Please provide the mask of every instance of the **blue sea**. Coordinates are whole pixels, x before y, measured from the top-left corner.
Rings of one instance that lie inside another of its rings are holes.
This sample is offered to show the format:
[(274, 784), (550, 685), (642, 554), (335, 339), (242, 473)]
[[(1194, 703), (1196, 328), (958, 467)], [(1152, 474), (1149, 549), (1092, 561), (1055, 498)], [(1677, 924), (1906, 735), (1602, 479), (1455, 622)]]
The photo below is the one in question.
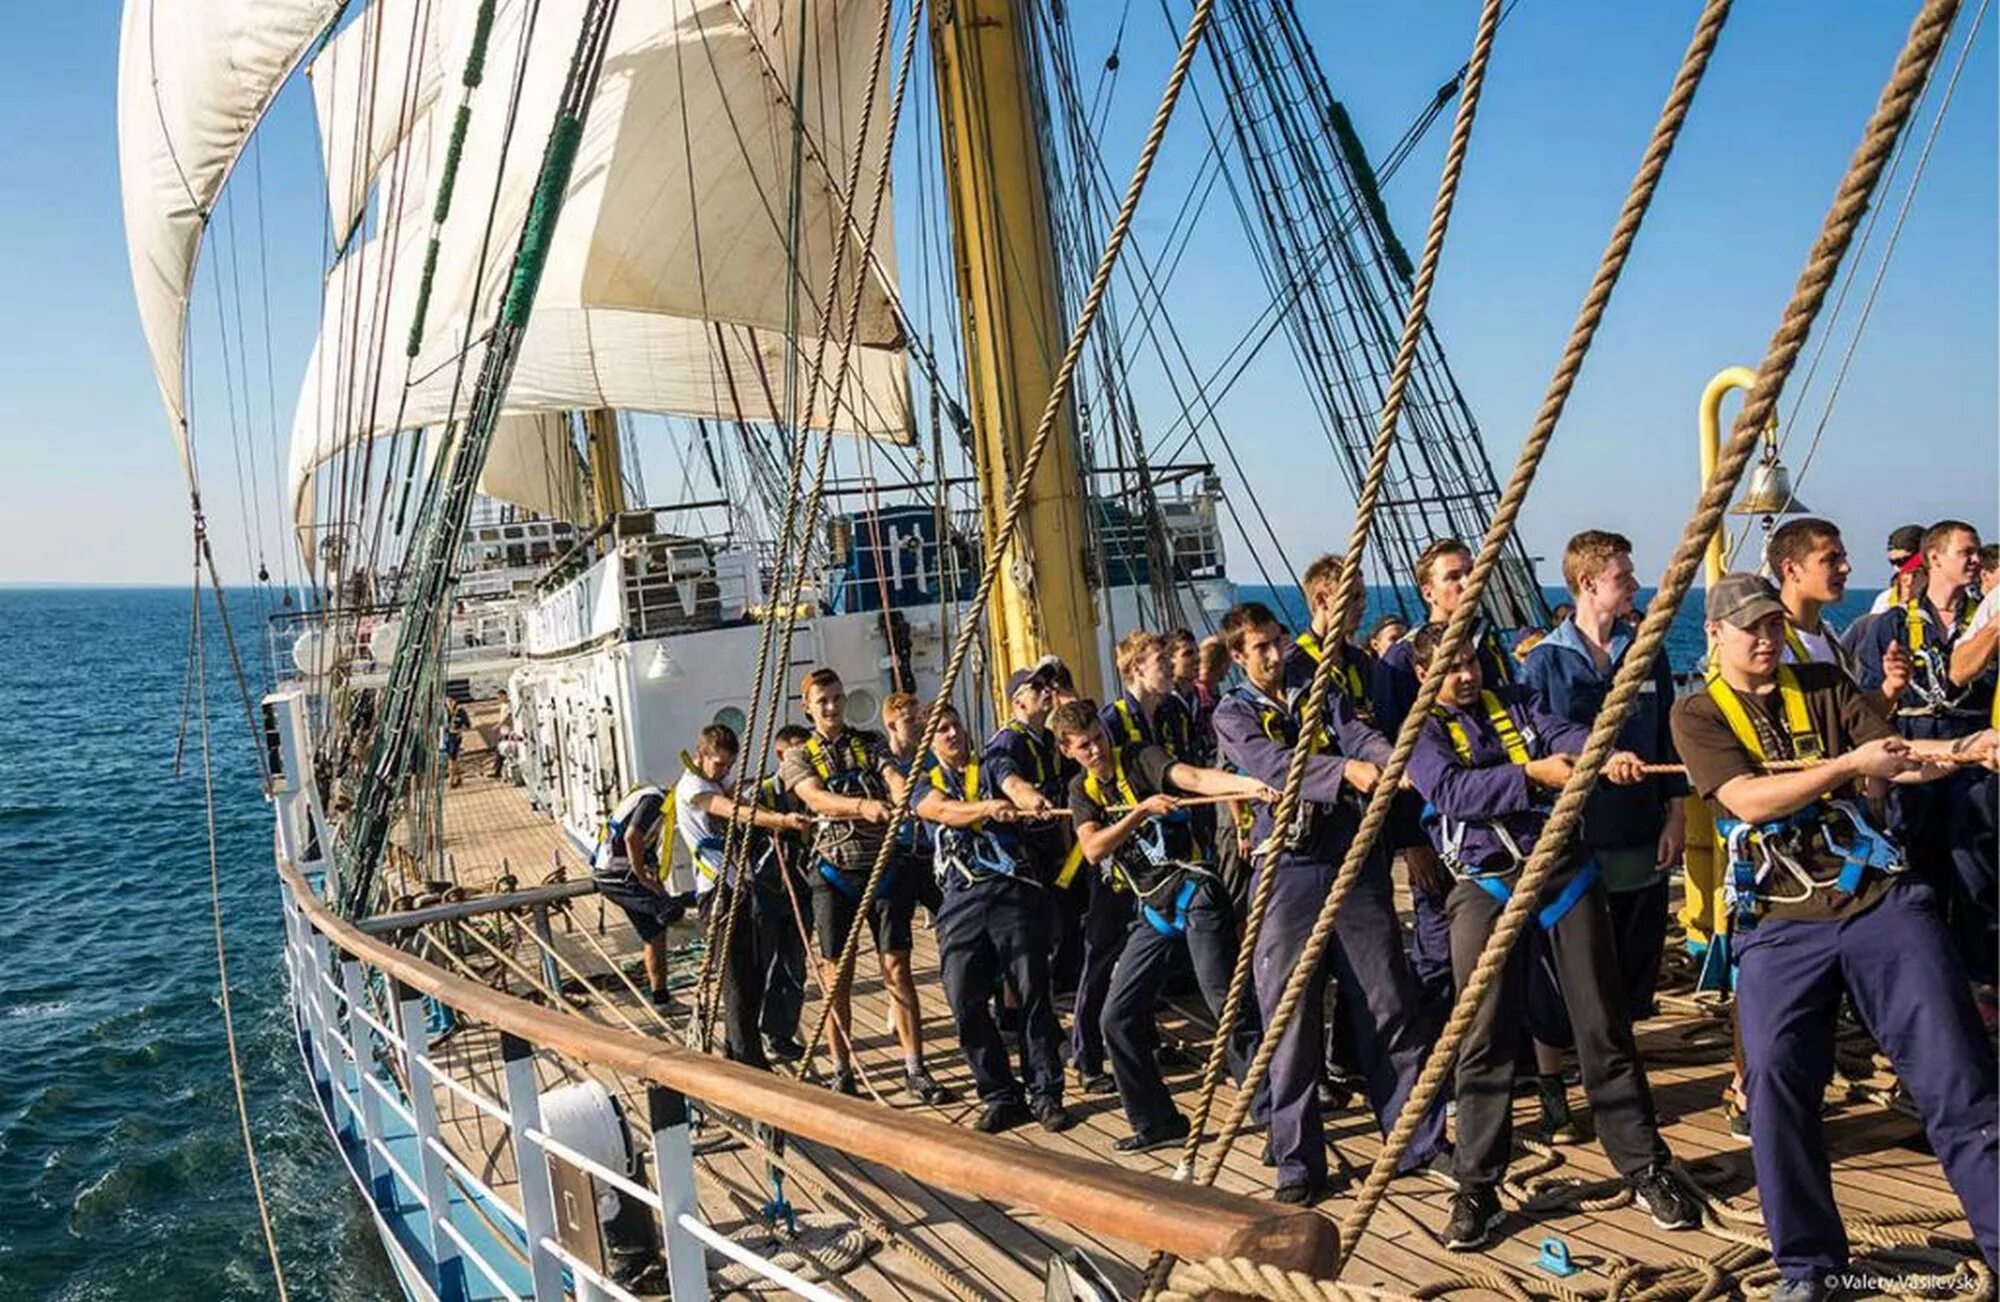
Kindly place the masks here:
[[(172, 772), (191, 617), (185, 590), (0, 590), (0, 1209), (0, 1299), (262, 1299), (273, 1294), (234, 1110), (217, 996), (198, 734), (191, 736), (181, 777)], [(252, 1122), (288, 1279), (298, 1299), (393, 1298), (397, 1289), (307, 1093), (282, 996), (279, 895), (271, 866), (271, 823), (258, 791), (248, 732), (211, 607), (207, 655), (224, 925)], [(230, 603), (256, 692), (264, 676), (263, 601), (247, 592)], [(1699, 620), (1688, 614), (1677, 625), (1669, 650), (1677, 669), (1689, 668), (1702, 646)], [(1852, 618), (1873, 594), (1854, 593), (1843, 613)], [(1370, 618), (1394, 600), (1373, 592)], [(1302, 618), (1296, 592), (1277, 603)], [(1245, 589), (1244, 596), (1271, 601), (1271, 590)]]
[[(191, 737), (181, 778), (172, 773), (191, 615), (186, 590), (0, 590), (0, 1250), (0, 1299), (247, 1299), (273, 1296), (236, 1117), (218, 1005), (198, 733)], [(235, 1013), (255, 1135), (291, 1292), (297, 1299), (378, 1299), (400, 1295), (308, 1095), (284, 1007), (279, 898), (271, 864), (271, 822), (258, 790), (248, 731), (211, 606), (206, 623), (223, 908)], [(244, 593), (230, 607), (258, 690), (264, 661), (259, 598)]]

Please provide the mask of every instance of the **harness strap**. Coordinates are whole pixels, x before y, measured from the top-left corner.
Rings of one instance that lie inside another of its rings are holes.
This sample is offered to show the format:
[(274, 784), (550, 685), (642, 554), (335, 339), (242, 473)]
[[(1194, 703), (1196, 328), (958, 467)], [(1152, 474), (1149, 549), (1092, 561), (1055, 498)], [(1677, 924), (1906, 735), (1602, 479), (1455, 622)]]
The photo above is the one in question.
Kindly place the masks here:
[[(1543, 906), (1536, 914), (1537, 924), (1545, 931), (1552, 930), (1576, 905), (1600, 878), (1601, 871), (1596, 859), (1592, 858), (1579, 868), (1555, 899)], [(1476, 875), (1468, 878), (1504, 907), (1511, 898), (1513, 889), (1501, 877), (1493, 875)]]
[(1189, 906), (1200, 887), (1201, 879), (1190, 873), (1184, 880), (1167, 912), (1163, 913), (1148, 902), (1141, 901), (1142, 916), (1155, 931), (1164, 936), (1170, 937), (1186, 934)]
[[(1351, 656), (1344, 657), (1340, 667), (1342, 683), (1348, 697), (1358, 705), (1366, 702), (1366, 689), (1361, 677), (1359, 667)], [(1308, 631), (1295, 638), (1295, 644), (1317, 664), (1325, 655), (1324, 647), (1315, 633)]]
[[(1782, 759), (1817, 760), (1825, 758), (1825, 749), (1807, 710), (1803, 691), (1791, 666), (1780, 664), (1777, 669), (1777, 684), (1786, 720), (1787, 743), (1791, 753)], [(1760, 734), (1739, 695), (1722, 677), (1718, 668), (1712, 666), (1706, 676), (1706, 688), (1739, 742), (1760, 765), (1770, 760)]]
[[(1505, 705), (1495, 693), (1482, 689), (1481, 702), (1488, 721), (1506, 751), (1509, 761), (1518, 766), (1526, 766), (1531, 759), (1528, 741)], [(1474, 762), (1471, 740), (1462, 723), (1444, 708), (1434, 708), (1433, 713), (1444, 725), (1461, 763), (1470, 764)]]

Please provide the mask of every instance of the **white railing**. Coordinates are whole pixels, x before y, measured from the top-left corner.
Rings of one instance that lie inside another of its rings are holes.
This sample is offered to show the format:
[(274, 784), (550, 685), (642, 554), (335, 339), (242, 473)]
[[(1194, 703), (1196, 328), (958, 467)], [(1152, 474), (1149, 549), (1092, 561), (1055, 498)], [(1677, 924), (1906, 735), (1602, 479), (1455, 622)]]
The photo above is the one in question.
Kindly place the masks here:
[[(661, 1085), (648, 1087), (655, 1188), (597, 1161), (543, 1130), (534, 1045), (505, 1031), (499, 1036), (506, 1099), (497, 1100), (453, 1073), (431, 1053), (426, 997), (331, 947), (287, 889), (284, 897), (286, 966), (295, 1018), (310, 1071), (333, 1130), (354, 1145), (355, 1171), (372, 1202), (387, 1195), (406, 1211), (414, 1201), (433, 1274), (426, 1286), (441, 1297), (468, 1266), (506, 1298), (550, 1302), (591, 1291), (626, 1302), (638, 1299), (559, 1239), (550, 1163), (557, 1160), (649, 1208), (660, 1230), (671, 1294), (679, 1302), (708, 1298), (708, 1252), (738, 1262), (796, 1296), (831, 1302), (839, 1296), (733, 1241), (700, 1218), (685, 1097)], [(504, 1127), (517, 1174), (516, 1199), (504, 1198), (455, 1153), (439, 1128), (438, 1087)], [(507, 1266), (451, 1219), (454, 1185), (465, 1201), (491, 1213), (485, 1229), (526, 1261), (532, 1285), (526, 1296), (516, 1291)], [(391, 1117), (415, 1139), (416, 1169), (391, 1149)], [(368, 997), (378, 982), (387, 982), (386, 1016), (371, 1010)], [(400, 1074), (382, 1069), (391, 1054)]]

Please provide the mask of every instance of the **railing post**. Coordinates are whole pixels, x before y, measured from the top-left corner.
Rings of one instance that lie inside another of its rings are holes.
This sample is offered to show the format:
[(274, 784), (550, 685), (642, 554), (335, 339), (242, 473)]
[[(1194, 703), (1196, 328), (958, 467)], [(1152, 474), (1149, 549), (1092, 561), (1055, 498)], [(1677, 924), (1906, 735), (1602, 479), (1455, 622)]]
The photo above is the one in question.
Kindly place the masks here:
[(372, 1074), (374, 1060), (373, 1041), (375, 1032), (363, 1017), (365, 993), (363, 967), (357, 960), (342, 958), (341, 965), (342, 988), (347, 1002), (346, 1033), (352, 1049), (359, 1144), (363, 1172), (368, 1178), (376, 1203), (387, 1210), (401, 1204), (401, 1193), (388, 1162), (375, 1151), (375, 1144), (384, 1141), (385, 1129), (381, 1101), (368, 1086), (367, 1079)]
[(332, 1101), (332, 1118), (338, 1130), (345, 1114), (347, 1128), (359, 1131), (359, 1122), (353, 1097), (349, 1095), (334, 1032), (339, 1023), (335, 1013), (334, 999), (325, 979), (334, 969), (329, 942), (323, 933), (315, 931), (311, 938), (312, 962), (310, 966), (311, 992), (318, 1015), (322, 1053), (328, 1074), (328, 1083)]
[(544, 983), (553, 996), (560, 998), (561, 988), (561, 976), (553, 955), (553, 942), (547, 906), (539, 903), (532, 908), (532, 923), (535, 933), (541, 944), (541, 960)]
[(558, 1302), (563, 1296), (563, 1262), (544, 1244), (558, 1233), (546, 1153), (525, 1137), (529, 1130), (541, 1130), (538, 1081), (531, 1043), (503, 1030), (501, 1038), (510, 1126), (534, 1285), (536, 1302)]
[(681, 1225), (682, 1215), (700, 1216), (693, 1164), (686, 1098), (680, 1091), (653, 1084), (646, 1093), (652, 1131), (656, 1186), (661, 1200), (662, 1242), (670, 1280), (669, 1294), (677, 1302), (704, 1302), (709, 1293), (704, 1245)]
[(444, 1161), (431, 1144), (440, 1139), (435, 1088), (428, 1065), (428, 1025), (422, 995), (399, 980), (395, 982), (396, 1023), (402, 1040), (401, 1051), (405, 1077), (409, 1088), (409, 1106), (416, 1123), (430, 1250), (437, 1274), (433, 1282), (441, 1299), (464, 1297), (464, 1268), (457, 1246), (441, 1226), (450, 1219), (450, 1188)]

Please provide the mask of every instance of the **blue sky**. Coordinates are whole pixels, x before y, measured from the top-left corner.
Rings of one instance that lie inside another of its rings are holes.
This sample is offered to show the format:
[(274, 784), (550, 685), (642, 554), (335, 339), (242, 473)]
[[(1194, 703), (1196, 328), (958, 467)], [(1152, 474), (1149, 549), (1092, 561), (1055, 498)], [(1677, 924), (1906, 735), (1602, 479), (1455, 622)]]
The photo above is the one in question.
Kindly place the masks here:
[[(1714, 370), (1759, 359), (1915, 5), (1774, 0), (1739, 5), (1522, 523), (1532, 552), (1552, 557), (1576, 528), (1614, 526), (1635, 538), (1643, 572), (1656, 574), (1695, 494), (1694, 401)], [(0, 581), (184, 581), (188, 567), (186, 503), (131, 303), (117, 188), (114, 127), (116, 4), (38, 6), (0, 46), (0, 94), (7, 98), (0, 156), (14, 200), (0, 209), (0, 267), (11, 308), (0, 317), (0, 386), (8, 410), (0, 484)], [(1437, 328), (1503, 477), (1527, 428), (1696, 16), (1692, 1), (1639, 5), (1523, 0), (1502, 31), (1433, 305)], [(1869, 581), (1889, 527), (1953, 514), (1993, 526), (2000, 464), (1996, 394), (1996, 89), (1993, 23), (1983, 27), (1802, 498), (1844, 525)], [(312, 330), (321, 215), (309, 107), (295, 90), (273, 111), (261, 156), (271, 289), (273, 396), (265, 385), (253, 185), (239, 184), (234, 202), (248, 339), (249, 397), (266, 553), (277, 570), (276, 461)], [(1476, 3), (1302, 3), (1324, 69), (1378, 157), (1467, 52)], [(1344, 539), (1352, 502), (1307, 411), (1290, 355), (1273, 346), (1222, 407), (1252, 485), (1295, 559)], [(1195, 356), (1212, 365), (1267, 300), (1234, 216), (1218, 201), (1174, 287), (1181, 327)], [(1122, 70), (1105, 143), (1111, 171), (1125, 175), (1172, 46), (1156, 0), (1068, 5), (1085, 66), (1101, 60), (1123, 15)], [(197, 430), (216, 539), (229, 578), (249, 575), (218, 352), (211, 259), (194, 310)], [(1200, 155), (1193, 115), (1177, 120), (1138, 231), (1158, 244)], [(1390, 185), (1389, 208), (1408, 245), (1419, 244), (1445, 134), (1442, 124)], [(1899, 177), (1826, 364), (1803, 406), (1808, 436), (1902, 192)]]

